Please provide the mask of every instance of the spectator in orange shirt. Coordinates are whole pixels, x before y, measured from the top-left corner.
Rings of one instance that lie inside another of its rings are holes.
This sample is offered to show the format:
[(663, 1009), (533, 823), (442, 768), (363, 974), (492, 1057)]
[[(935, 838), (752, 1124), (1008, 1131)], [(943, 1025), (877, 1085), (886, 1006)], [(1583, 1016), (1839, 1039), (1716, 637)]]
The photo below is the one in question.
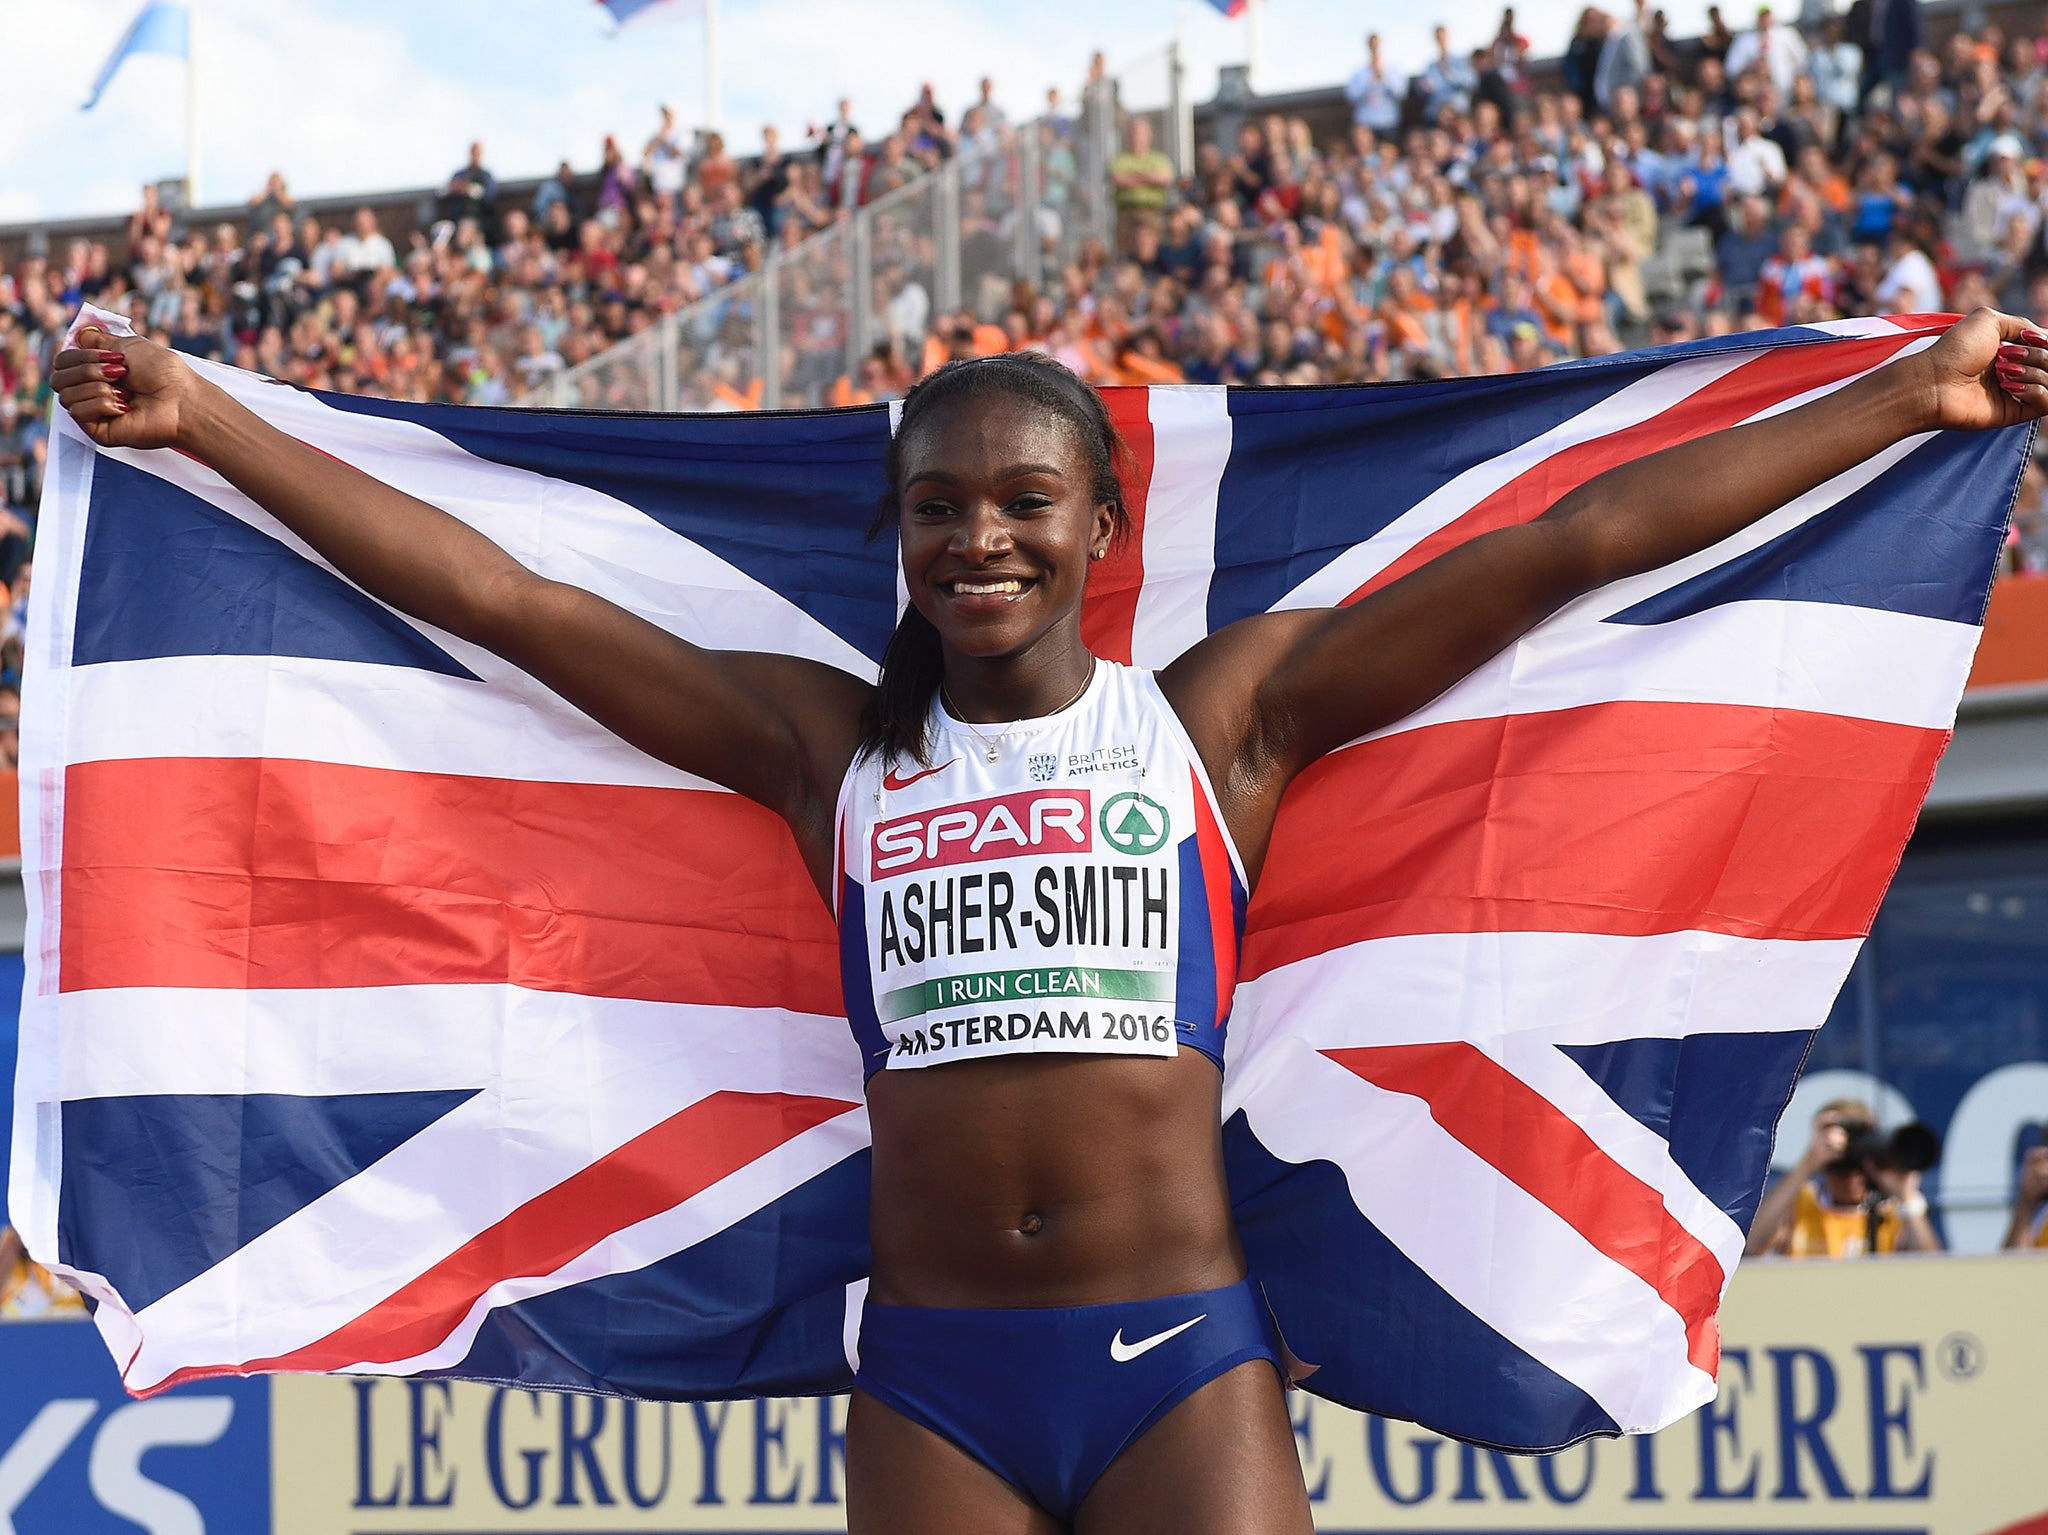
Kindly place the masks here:
[(1438, 354), (1431, 323), (1435, 319), (1436, 301), (1422, 286), (1413, 267), (1404, 263), (1388, 269), (1385, 295), (1377, 309), (1377, 316), (1384, 327), (1390, 369), (1397, 378), (1439, 373), (1448, 360)]

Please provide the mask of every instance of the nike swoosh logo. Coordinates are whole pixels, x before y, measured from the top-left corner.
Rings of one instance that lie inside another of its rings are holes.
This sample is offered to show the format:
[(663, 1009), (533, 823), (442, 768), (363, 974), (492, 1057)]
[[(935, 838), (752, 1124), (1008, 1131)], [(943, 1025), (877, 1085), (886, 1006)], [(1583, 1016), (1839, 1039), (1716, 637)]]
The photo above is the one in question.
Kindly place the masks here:
[(886, 790), (897, 791), (904, 789), (922, 779), (938, 773), (953, 765), (958, 759), (949, 759), (946, 763), (906, 776), (899, 776), (893, 768), (884, 772), (883, 785)]
[(1191, 1328), (1207, 1317), (1206, 1313), (1144, 1339), (1128, 1344), (1123, 1341), (1120, 1326), (1110, 1345), (1110, 1353), (1113, 1360), (1120, 1363), (1132, 1360)]

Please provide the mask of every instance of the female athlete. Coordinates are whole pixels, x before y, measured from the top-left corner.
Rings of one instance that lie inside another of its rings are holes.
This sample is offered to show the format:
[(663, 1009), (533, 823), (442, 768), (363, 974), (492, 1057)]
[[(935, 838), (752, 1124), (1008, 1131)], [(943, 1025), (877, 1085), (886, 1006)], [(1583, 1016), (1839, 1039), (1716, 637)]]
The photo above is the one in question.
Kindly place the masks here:
[(875, 685), (802, 658), (701, 650), (586, 591), (539, 577), (462, 522), (278, 433), (161, 347), (88, 330), (54, 364), (59, 401), (98, 445), (181, 449), (205, 461), (378, 599), (504, 656), (645, 752), (757, 800), (783, 817), (841, 930), (848, 1012), (870, 1076), (873, 1268), (847, 1443), (852, 1532), (1291, 1532), (1311, 1529), (1271, 1328), (1234, 1233), (1218, 1129), (1228, 953), (1288, 783), (1318, 756), (1416, 710), (1578, 595), (1698, 551), (1913, 433), (2016, 425), (2048, 412), (2048, 341), (2013, 318), (1979, 310), (1926, 349), (1800, 408), (1608, 470), (1529, 523), (1478, 536), (1351, 607), (1260, 615), (1223, 628), (1155, 675), (1098, 660), (1082, 642), (1079, 617), (1089, 570), (1125, 529), (1115, 434), (1100, 397), (1055, 362), (1023, 354), (948, 365), (912, 391), (890, 452), (888, 504), (910, 601)]

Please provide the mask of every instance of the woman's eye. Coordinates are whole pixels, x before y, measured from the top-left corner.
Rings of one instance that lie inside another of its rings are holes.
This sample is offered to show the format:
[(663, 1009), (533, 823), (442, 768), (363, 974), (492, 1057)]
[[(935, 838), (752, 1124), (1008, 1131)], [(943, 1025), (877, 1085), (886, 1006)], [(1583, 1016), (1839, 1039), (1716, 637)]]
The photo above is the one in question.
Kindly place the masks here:
[(1053, 505), (1051, 498), (1042, 495), (1034, 494), (1019, 497), (1011, 503), (1011, 509), (1015, 511), (1029, 512), (1043, 510)]

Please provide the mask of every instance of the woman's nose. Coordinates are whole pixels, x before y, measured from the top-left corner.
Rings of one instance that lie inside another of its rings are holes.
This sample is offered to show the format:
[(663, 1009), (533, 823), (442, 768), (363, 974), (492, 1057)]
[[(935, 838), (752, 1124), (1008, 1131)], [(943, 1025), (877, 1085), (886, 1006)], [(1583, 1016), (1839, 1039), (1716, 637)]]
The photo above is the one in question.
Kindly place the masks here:
[(976, 508), (961, 518), (955, 529), (955, 547), (959, 552), (985, 558), (1007, 551), (1010, 544), (1009, 530), (999, 512), (992, 506)]

